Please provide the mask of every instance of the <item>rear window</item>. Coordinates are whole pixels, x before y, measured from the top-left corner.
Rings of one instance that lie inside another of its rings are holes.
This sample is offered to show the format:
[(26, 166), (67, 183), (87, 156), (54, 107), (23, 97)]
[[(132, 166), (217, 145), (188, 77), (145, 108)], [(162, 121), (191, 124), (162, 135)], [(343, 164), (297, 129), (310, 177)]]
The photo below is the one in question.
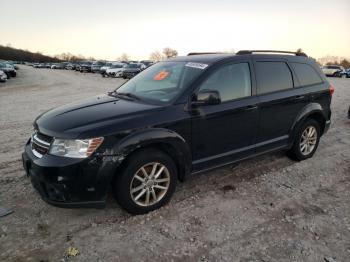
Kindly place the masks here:
[(322, 83), (323, 82), (322, 79), (312, 66), (308, 65), (309, 64), (295, 63), (291, 63), (292, 66), (300, 82), (301, 86), (311, 85), (316, 84)]
[(270, 93), (271, 92), (293, 88), (293, 81), (292, 74), (288, 66), (285, 62), (256, 62), (256, 75), (257, 79), (258, 87), (257, 93), (259, 94)]

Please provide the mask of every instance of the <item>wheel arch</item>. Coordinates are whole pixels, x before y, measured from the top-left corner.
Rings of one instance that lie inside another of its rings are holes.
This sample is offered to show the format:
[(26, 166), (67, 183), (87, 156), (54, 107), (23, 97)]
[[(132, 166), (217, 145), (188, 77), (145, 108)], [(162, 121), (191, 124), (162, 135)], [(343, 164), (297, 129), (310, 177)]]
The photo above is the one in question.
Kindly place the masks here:
[(114, 154), (120, 160), (116, 169), (115, 175), (126, 165), (130, 156), (138, 150), (149, 148), (155, 148), (169, 155), (176, 165), (178, 173), (178, 178), (180, 181), (184, 181), (187, 174), (189, 174), (191, 169), (191, 153), (188, 145), (183, 137), (171, 130), (160, 128), (154, 128), (150, 129), (142, 130), (127, 136), (118, 142), (113, 149)]
[(295, 136), (297, 130), (300, 125), (308, 119), (314, 119), (320, 124), (321, 130), (321, 137), (323, 134), (325, 129), (327, 118), (325, 114), (324, 110), (320, 104), (316, 103), (311, 103), (302, 109), (301, 111), (295, 119), (294, 121), (290, 132), (291, 136), (290, 142), (293, 143)]

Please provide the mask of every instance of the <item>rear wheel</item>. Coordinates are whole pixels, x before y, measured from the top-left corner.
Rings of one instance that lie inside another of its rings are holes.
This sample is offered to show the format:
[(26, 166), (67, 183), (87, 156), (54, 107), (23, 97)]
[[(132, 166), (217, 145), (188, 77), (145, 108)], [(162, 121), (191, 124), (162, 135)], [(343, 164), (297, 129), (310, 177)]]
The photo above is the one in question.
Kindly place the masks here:
[(309, 119), (302, 124), (297, 131), (297, 132), (293, 146), (289, 152), (289, 155), (294, 159), (301, 161), (312, 157), (316, 150), (318, 146), (320, 137), (320, 125), (317, 121), (313, 119)]
[(176, 185), (177, 170), (175, 164), (169, 156), (158, 150), (154, 149), (145, 149), (134, 153), (128, 160), (121, 174), (116, 174), (117, 178), (114, 180), (113, 191), (116, 199), (119, 204), (130, 213), (135, 214), (143, 214), (159, 208), (169, 201), (175, 189)]

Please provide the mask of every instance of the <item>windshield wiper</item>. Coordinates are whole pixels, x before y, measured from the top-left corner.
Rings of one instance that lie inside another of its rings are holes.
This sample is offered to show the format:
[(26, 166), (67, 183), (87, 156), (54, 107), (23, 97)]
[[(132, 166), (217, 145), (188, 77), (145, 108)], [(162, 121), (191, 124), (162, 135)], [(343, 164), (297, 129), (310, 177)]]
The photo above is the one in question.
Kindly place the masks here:
[(121, 97), (125, 97), (130, 98), (134, 100), (141, 100), (141, 98), (134, 94), (126, 92), (122, 92), (112, 91), (114, 92), (109, 92), (108, 95), (120, 97), (121, 95)]

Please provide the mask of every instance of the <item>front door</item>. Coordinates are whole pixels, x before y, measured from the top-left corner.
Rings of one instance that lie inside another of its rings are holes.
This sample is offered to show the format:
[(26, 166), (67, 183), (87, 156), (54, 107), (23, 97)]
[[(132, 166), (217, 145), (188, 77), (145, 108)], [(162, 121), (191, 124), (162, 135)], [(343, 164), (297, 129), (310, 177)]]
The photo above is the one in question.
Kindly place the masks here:
[(193, 163), (193, 171), (199, 171), (210, 167), (219, 166), (247, 156), (254, 153), (254, 146), (258, 123), (257, 99), (254, 95), (253, 81), (251, 79), (251, 64), (247, 61), (243, 61), (238, 63), (229, 63), (220, 66), (210, 74), (200, 85), (196, 92), (207, 90), (214, 90), (219, 92), (221, 100), (221, 104), (199, 106), (196, 108), (192, 109), (192, 141)]

